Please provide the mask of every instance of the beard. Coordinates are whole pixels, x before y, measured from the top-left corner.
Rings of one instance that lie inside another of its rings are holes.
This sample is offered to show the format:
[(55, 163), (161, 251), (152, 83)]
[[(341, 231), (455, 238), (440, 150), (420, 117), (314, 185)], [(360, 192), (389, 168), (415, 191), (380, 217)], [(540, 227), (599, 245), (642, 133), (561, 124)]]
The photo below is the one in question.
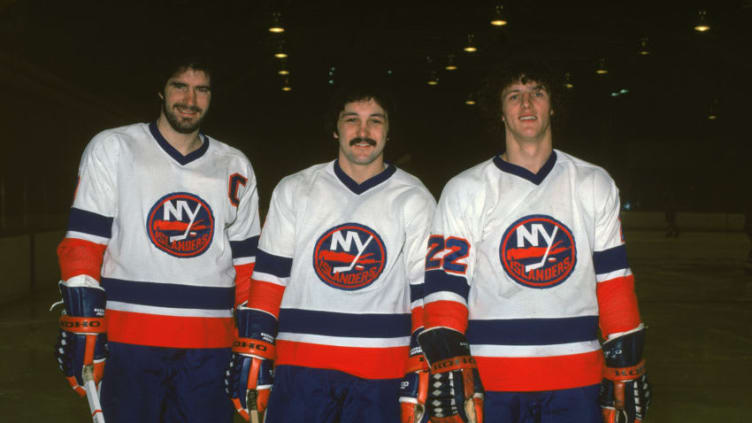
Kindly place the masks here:
[(178, 104), (173, 105), (173, 107), (181, 107), (198, 113), (198, 117), (194, 120), (179, 117), (174, 113), (172, 109), (167, 106), (166, 101), (162, 100), (162, 108), (165, 116), (169, 124), (176, 132), (183, 134), (191, 134), (199, 129), (206, 113), (202, 114), (202, 109), (195, 106), (190, 106)]

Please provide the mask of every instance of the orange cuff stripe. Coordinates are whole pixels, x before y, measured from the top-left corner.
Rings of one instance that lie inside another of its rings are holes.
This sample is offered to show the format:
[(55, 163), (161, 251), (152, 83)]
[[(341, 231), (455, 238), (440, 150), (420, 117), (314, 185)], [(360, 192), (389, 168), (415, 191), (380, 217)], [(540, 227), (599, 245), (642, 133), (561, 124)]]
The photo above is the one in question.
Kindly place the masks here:
[(236, 272), (235, 281), (235, 305), (236, 307), (247, 300), (250, 292), (250, 282), (255, 263), (249, 263), (247, 264), (234, 266)]
[(74, 276), (85, 274), (90, 276), (99, 281), (103, 258), (106, 245), (98, 244), (84, 240), (72, 238), (65, 238), (58, 246), (57, 251), (58, 259), (61, 271), (61, 279), (67, 280)]
[(464, 334), (467, 328), (468, 314), (467, 308), (463, 304), (452, 301), (448, 301), (442, 300), (429, 303), (424, 306), (424, 323), (425, 329), (436, 327), (447, 327)]
[(629, 331), (637, 326), (641, 323), (636, 295), (634, 289), (634, 278), (631, 274), (630, 276), (622, 277), (603, 282), (597, 284), (597, 295), (600, 318), (600, 326), (604, 337), (614, 333)]
[(279, 318), (279, 314), (280, 306), (284, 292), (285, 287), (271, 283), (252, 279), (250, 283), (250, 293), (247, 307), (265, 311)]
[(435, 363), (431, 366), (431, 373), (443, 373), (451, 371), (466, 369), (477, 367), (476, 363), (474, 358), (470, 356), (459, 356), (439, 361)]
[(425, 359), (422, 355), (414, 355), (409, 357), (406, 363), (406, 368), (405, 373), (408, 373), (420, 371), (425, 371), (429, 370), (428, 364)]

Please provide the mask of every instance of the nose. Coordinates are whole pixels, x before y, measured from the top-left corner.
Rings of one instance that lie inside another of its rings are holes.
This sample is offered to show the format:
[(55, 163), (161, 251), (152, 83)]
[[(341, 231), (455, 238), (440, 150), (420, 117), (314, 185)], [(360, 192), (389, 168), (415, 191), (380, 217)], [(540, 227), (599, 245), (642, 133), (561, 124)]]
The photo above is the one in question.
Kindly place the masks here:
[(185, 97), (184, 99), (186, 104), (190, 105), (194, 105), (195, 104), (196, 94), (194, 90), (190, 89), (189, 88), (186, 92)]
[(527, 108), (533, 107), (532, 106), (532, 97), (530, 93), (523, 93), (521, 103), (522, 107)]

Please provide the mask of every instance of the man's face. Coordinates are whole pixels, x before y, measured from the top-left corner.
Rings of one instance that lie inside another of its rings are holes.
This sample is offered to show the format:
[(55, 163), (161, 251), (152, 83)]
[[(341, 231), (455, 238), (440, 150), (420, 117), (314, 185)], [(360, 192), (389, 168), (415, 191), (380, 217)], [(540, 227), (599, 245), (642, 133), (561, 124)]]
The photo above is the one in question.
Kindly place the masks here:
[(382, 107), (372, 99), (347, 103), (339, 115), (337, 123), (337, 130), (333, 137), (339, 141), (340, 159), (344, 159), (355, 165), (368, 165), (377, 161), (383, 161), (383, 152), (386, 142), (388, 130), (388, 117)]
[(160, 96), (163, 100), (162, 112), (173, 129), (180, 133), (189, 134), (198, 130), (209, 108), (211, 99), (211, 92), (210, 79), (205, 72), (189, 68), (176, 74), (169, 78)]
[(506, 129), (507, 137), (511, 136), (518, 141), (538, 141), (551, 132), (550, 119), (553, 112), (549, 93), (546, 88), (534, 81), (524, 84), (519, 81), (504, 88), (501, 94), (502, 118)]

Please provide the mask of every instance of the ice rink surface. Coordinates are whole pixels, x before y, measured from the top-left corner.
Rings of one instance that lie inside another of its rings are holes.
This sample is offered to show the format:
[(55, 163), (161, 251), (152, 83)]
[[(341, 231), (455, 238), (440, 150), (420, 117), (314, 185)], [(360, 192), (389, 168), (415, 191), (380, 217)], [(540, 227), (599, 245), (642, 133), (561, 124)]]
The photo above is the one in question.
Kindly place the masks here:
[[(626, 231), (626, 237), (630, 262), (635, 276), (642, 317), (648, 327), (646, 353), (648, 375), (653, 387), (653, 403), (646, 422), (722, 422), (726, 423), (747, 422), (752, 414), (752, 275), (745, 272), (744, 263), (751, 244), (741, 232), (721, 233), (687, 232), (676, 238), (667, 238), (659, 231)], [(51, 289), (30, 299), (5, 306), (0, 315), (0, 422), (46, 421), (59, 423), (90, 422), (87, 403), (72, 392), (57, 368), (52, 349), (56, 339), (58, 310), (49, 313), (48, 308), (57, 298), (56, 290)], [(57, 281), (48, 281), (53, 287)]]

